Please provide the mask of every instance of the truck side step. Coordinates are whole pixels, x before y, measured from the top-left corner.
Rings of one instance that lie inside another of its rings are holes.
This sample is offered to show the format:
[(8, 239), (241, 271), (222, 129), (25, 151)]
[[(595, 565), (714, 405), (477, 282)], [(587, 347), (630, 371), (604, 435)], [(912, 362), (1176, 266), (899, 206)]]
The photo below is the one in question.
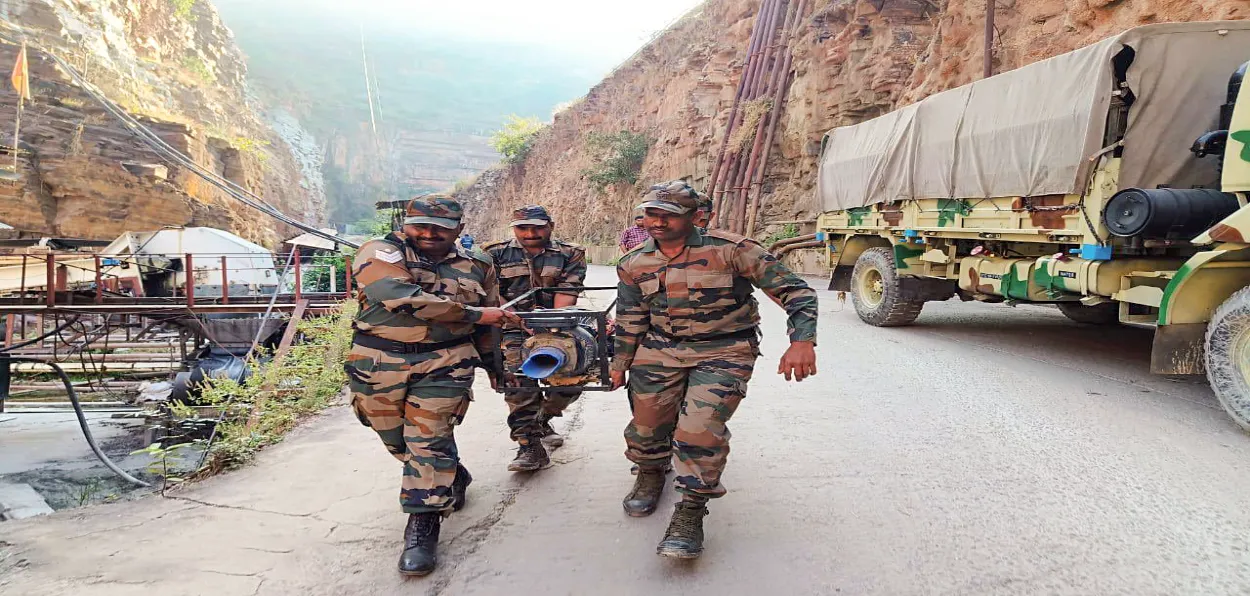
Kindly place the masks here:
[(1112, 295), (1112, 299), (1120, 302), (1121, 313), (1120, 318), (1122, 323), (1153, 324), (1157, 319), (1157, 314), (1152, 313), (1146, 314), (1132, 313), (1131, 305), (1143, 306), (1156, 309), (1161, 305), (1165, 289), (1175, 275), (1175, 271), (1137, 271), (1121, 277), (1121, 290)]

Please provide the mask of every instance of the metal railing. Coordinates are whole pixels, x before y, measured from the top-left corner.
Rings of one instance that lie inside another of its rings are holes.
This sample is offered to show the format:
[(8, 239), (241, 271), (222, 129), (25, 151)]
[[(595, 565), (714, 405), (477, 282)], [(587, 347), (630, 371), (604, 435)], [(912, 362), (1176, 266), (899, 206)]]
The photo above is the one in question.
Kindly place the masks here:
[[(297, 302), (307, 294), (350, 297), (353, 283), (350, 258), (318, 256), (310, 263), (304, 263), (299, 248), (295, 248), (292, 260), (293, 283), (290, 288), (280, 287), (280, 271), (288, 255), (214, 252), (194, 253), (148, 253), (121, 255), (110, 255), (75, 253), (51, 253), (0, 258), (0, 291), (16, 292), (19, 305), (25, 305), (32, 291), (43, 288), (46, 307), (55, 307), (61, 299), (57, 293), (88, 291), (93, 292), (92, 301), (98, 305), (115, 298), (173, 298), (189, 307), (195, 307), (197, 299), (214, 299), (217, 304), (227, 305), (242, 295), (231, 295), (231, 287), (244, 287), (251, 296), (269, 296), (275, 293), (292, 295)], [(171, 296), (145, 296), (144, 279), (155, 274), (167, 274), (173, 277), (169, 286)], [(328, 292), (318, 288), (309, 293), (305, 286), (310, 274), (318, 277), (328, 271)], [(341, 291), (336, 285), (339, 266), (343, 269), (345, 283)], [(220, 292), (204, 293), (196, 286), (218, 286)], [(42, 276), (28, 273), (33, 268), (40, 268), (40, 262), (44, 271)], [(264, 280), (254, 273), (264, 271)], [(122, 273), (133, 269), (133, 274)]]

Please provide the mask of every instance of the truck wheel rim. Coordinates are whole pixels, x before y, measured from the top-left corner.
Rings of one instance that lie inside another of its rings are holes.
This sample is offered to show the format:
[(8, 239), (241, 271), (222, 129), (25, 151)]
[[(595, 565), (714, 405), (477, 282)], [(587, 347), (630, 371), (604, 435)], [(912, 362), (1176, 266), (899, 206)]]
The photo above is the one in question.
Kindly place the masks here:
[(859, 293), (866, 304), (871, 307), (875, 307), (882, 303), (884, 296), (884, 281), (880, 271), (875, 268), (868, 268), (861, 277), (859, 283)]
[(1246, 385), (1250, 385), (1250, 326), (1242, 328), (1238, 333), (1233, 343), (1232, 362), (1241, 378)]

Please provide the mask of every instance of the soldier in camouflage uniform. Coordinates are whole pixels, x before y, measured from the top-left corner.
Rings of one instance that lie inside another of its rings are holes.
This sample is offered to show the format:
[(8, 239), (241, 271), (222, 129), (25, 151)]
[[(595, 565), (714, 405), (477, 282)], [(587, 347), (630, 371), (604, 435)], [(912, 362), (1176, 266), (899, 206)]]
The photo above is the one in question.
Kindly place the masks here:
[(433, 195), (413, 200), (408, 207), (402, 232), (366, 242), (358, 251), (352, 264), (361, 308), (354, 321), (353, 346), (345, 362), (354, 410), (362, 424), (375, 430), (390, 453), (404, 465), (400, 503), (409, 516), (399, 570), (406, 575), (426, 575), (434, 569), (441, 517), (464, 506), (465, 492), (472, 477), (460, 463), (453, 428), (462, 421), (471, 400), (471, 386), (480, 354), (474, 344), (476, 325), (520, 324), (516, 315), (499, 309), (497, 273), (489, 255), (455, 246), (461, 228), (462, 207), (447, 195)]
[(728, 421), (743, 398), (758, 355), (758, 312), (752, 286), (761, 288), (788, 312), (791, 345), (781, 359), (778, 373), (800, 381), (815, 373), (816, 293), (757, 243), (745, 237), (716, 230), (700, 232), (694, 222), (699, 195), (681, 180), (652, 186), (642, 204), (651, 238), (625, 256), (618, 266), (619, 283), (614, 358), (610, 369), (614, 388), (628, 383), (633, 396), (633, 417), (625, 432), (628, 458), (640, 466), (635, 485), (622, 504), (630, 516), (644, 516), (654, 512), (664, 488), (665, 465), (675, 453), (676, 485), (683, 497), (657, 550), (661, 556), (695, 558), (703, 551), (703, 520), (708, 500), (725, 494), (720, 479), (729, 451)]
[[(696, 208), (694, 216), (694, 224), (700, 233), (706, 234), (713, 216), (713, 200), (705, 195), (698, 195)], [(631, 468), (631, 474), (637, 474), (639, 467), (635, 463)], [(671, 464), (665, 464), (665, 472), (671, 471)], [(632, 394), (630, 398), (631, 410), (633, 401)]]
[(701, 233), (705, 234), (710, 226), (711, 220), (714, 214), (713, 209), (714, 204), (712, 199), (704, 195), (700, 195), (697, 201), (697, 205), (694, 219), (694, 223)]
[[(502, 300), (512, 301), (535, 287), (575, 288), (583, 286), (587, 267), (584, 249), (580, 246), (553, 239), (554, 222), (545, 208), (535, 205), (527, 205), (514, 211), (511, 224), (515, 239), (489, 244), (485, 248), (499, 268), (499, 281)], [(540, 389), (536, 380), (511, 375), (520, 365), (521, 347), (527, 336), (521, 329), (506, 329), (503, 335), (502, 348), (508, 373), (505, 383), (532, 389), (506, 395), (510, 411), (508, 422), (512, 439), (518, 443), (517, 457), (509, 465), (510, 471), (535, 471), (550, 465), (548, 449), (563, 444), (563, 438), (552, 429), (549, 419), (561, 416), (565, 408), (579, 397), (582, 392), (571, 389)], [(578, 291), (553, 293), (543, 292), (513, 307), (518, 311), (528, 311), (537, 308), (558, 308), (576, 305)]]

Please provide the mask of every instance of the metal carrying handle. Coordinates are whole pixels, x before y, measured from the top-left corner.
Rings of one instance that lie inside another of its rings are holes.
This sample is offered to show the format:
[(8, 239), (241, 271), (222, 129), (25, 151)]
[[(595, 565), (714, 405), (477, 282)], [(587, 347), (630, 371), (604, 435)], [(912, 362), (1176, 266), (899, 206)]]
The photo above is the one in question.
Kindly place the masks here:
[[(596, 291), (617, 290), (616, 286), (594, 286), (590, 287), (583, 286), (577, 287), (558, 288), (554, 287), (534, 288), (528, 291), (514, 299), (500, 306), (503, 309), (508, 309), (538, 293), (545, 292), (551, 293), (556, 292), (574, 292), (581, 293), (587, 291)], [(610, 310), (615, 304), (615, 299), (612, 304), (606, 310)], [(516, 313), (524, 317), (528, 313)]]

